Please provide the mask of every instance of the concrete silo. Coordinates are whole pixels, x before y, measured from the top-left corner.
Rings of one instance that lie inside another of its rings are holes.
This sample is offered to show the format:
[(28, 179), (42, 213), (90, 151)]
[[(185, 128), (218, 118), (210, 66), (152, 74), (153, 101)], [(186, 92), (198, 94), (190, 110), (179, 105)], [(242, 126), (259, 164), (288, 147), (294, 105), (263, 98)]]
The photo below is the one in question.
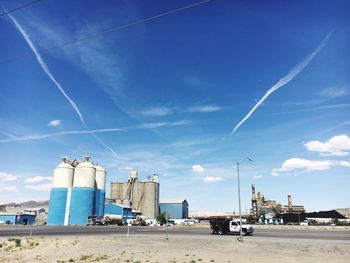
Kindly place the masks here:
[(50, 194), (50, 198), (47, 225), (68, 225), (69, 209), (70, 203), (71, 193), (73, 182), (74, 167), (71, 165), (66, 157), (63, 157), (61, 163), (55, 168), (53, 178), (53, 183)]
[(72, 191), (69, 224), (72, 225), (83, 225), (87, 224), (89, 216), (93, 215), (94, 209), (95, 185), (95, 181), (96, 169), (93, 164), (89, 161), (90, 157), (84, 155), (84, 160), (76, 166), (74, 173), (73, 187)]
[(94, 208), (94, 215), (99, 216), (103, 216), (104, 214), (105, 193), (106, 171), (101, 167), (102, 166), (97, 165), (95, 166), (96, 170), (96, 179), (95, 177), (96, 185), (95, 195)]
[(155, 174), (153, 178), (143, 182), (137, 180), (137, 172), (131, 172), (129, 178), (128, 182), (112, 182), (111, 187), (110, 198), (116, 200), (116, 202), (124, 204), (126, 201), (131, 202), (132, 208), (133, 209), (141, 212), (144, 217), (151, 218), (156, 218), (159, 212), (159, 190), (160, 186), (158, 180), (158, 176)]

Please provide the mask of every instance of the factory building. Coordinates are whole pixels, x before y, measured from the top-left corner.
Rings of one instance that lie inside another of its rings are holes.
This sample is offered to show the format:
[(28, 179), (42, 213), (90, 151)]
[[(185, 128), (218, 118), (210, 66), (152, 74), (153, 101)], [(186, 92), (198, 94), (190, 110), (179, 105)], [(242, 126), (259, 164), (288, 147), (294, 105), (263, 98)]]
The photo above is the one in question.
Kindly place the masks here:
[(154, 175), (152, 179), (150, 178), (146, 181), (138, 181), (138, 173), (135, 171), (131, 171), (127, 182), (112, 182), (111, 187), (110, 198), (114, 200), (115, 203), (119, 203), (130, 207), (134, 210), (139, 211), (147, 218), (154, 219), (158, 215), (159, 211), (159, 189), (158, 176)]
[(83, 161), (79, 162), (76, 160), (70, 161), (65, 157), (62, 158), (62, 162), (58, 165), (54, 171), (52, 190), (51, 188), (47, 225), (86, 225), (89, 216), (103, 216), (104, 212), (105, 184), (106, 176), (106, 172), (101, 166), (93, 164), (88, 156), (85, 156)]
[(170, 219), (187, 219), (188, 217), (188, 203), (185, 198), (185, 200), (176, 200), (164, 201), (160, 202), (159, 206), (160, 208), (160, 212), (166, 212), (168, 215)]
[(285, 213), (290, 213), (295, 214), (304, 213), (305, 211), (305, 210), (304, 206), (300, 205), (293, 205), (292, 203), (292, 199), (291, 195), (288, 195), (288, 204), (282, 206), (282, 211)]
[(36, 222), (35, 221), (36, 216), (31, 214), (0, 214), (0, 220), (1, 224), (6, 224), (10, 225), (14, 224), (21, 225), (32, 225)]
[[(273, 216), (273, 207), (279, 205), (275, 200), (271, 200), (267, 199), (264, 195), (259, 192), (256, 195), (255, 190), (255, 185), (253, 184), (251, 185), (252, 189), (252, 195), (251, 202), (252, 206), (251, 211), (253, 218), (257, 220), (259, 219), (261, 215), (264, 215), (264, 217), (268, 216), (272, 218)], [(292, 203), (292, 199), (291, 195), (288, 195), (288, 204), (286, 205), (281, 205), (282, 211), (282, 213), (293, 213), (297, 214), (305, 212), (305, 210), (304, 206), (300, 205), (293, 205)]]

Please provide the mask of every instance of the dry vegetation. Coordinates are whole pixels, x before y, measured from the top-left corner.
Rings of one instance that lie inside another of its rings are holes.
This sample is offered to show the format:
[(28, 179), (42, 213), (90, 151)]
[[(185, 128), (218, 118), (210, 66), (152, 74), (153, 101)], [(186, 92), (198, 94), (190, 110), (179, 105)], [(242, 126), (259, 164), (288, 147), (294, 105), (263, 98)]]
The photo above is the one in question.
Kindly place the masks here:
[(284, 240), (286, 241), (267, 241), (251, 238), (242, 243), (235, 241), (235, 237), (230, 236), (218, 237), (195, 237), (183, 236), (172, 237), (167, 241), (163, 236), (131, 236), (129, 237), (111, 236), (65, 237), (27, 238), (0, 238), (0, 262), (55, 262), (59, 263), (76, 262), (116, 262), (149, 263), (153, 262), (186, 263), (217, 262), (319, 262), (349, 262), (350, 254), (350, 243), (348, 242), (334, 244), (323, 242)]

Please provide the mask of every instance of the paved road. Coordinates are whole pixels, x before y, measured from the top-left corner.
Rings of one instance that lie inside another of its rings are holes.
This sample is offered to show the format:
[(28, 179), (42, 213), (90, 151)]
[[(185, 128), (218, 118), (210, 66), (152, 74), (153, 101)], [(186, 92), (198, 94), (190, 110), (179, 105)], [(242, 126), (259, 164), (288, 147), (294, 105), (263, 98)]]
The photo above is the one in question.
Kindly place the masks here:
[[(23, 236), (62, 236), (105, 235), (126, 235), (128, 231), (128, 227), (112, 226), (70, 226), (62, 227), (40, 226), (0, 226), (0, 236), (4, 237)], [(281, 238), (290, 239), (309, 239), (325, 241), (329, 240), (350, 242), (350, 231), (328, 231), (324, 230), (280, 229), (259, 229), (261, 228), (255, 230), (254, 236), (249, 238), (272, 238), (277, 239)], [(203, 237), (218, 237), (215, 235), (211, 235), (210, 227), (168, 227), (168, 232), (169, 236)], [(129, 235), (166, 235), (166, 227), (129, 227)]]

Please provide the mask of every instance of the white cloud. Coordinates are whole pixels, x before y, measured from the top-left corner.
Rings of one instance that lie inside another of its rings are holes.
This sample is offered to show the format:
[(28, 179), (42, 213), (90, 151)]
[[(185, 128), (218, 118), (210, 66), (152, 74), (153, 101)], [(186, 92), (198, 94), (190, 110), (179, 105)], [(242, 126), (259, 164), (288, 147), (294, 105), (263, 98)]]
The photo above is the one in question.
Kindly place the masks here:
[(328, 99), (330, 99), (344, 96), (348, 94), (348, 90), (344, 87), (340, 86), (335, 86), (333, 87), (332, 87), (325, 89), (320, 92), (320, 96), (324, 97)]
[(154, 107), (156, 108), (151, 108), (140, 112), (141, 114), (149, 116), (160, 116), (171, 115), (173, 112), (173, 110), (169, 108), (165, 107)]
[(199, 174), (203, 173), (205, 169), (200, 165), (193, 165), (192, 167), (192, 171), (197, 174)]
[(260, 179), (264, 177), (261, 175), (256, 175), (258, 176), (253, 176), (253, 179)]
[(349, 154), (350, 146), (350, 138), (346, 135), (338, 135), (340, 136), (335, 136), (331, 138), (326, 142), (324, 143), (320, 141), (310, 141), (308, 142), (304, 145), (309, 151), (321, 153), (319, 154), (324, 155), (344, 156)]
[(40, 176), (36, 176), (34, 177), (28, 178), (24, 181), (27, 183), (35, 183), (45, 181), (52, 181), (52, 177), (44, 177)]
[(164, 116), (173, 114), (175, 112), (199, 113), (207, 113), (220, 111), (224, 109), (223, 107), (215, 105), (204, 105), (188, 107), (183, 109), (179, 108), (181, 107), (176, 108), (160, 107), (156, 107), (144, 110), (140, 112), (142, 114), (148, 116)]
[(119, 170), (122, 170), (129, 171), (136, 170), (129, 166), (123, 166), (125, 167), (120, 167)]
[(185, 84), (186, 84), (193, 87), (205, 87), (209, 86), (209, 83), (208, 83), (201, 78), (197, 76), (186, 76), (184, 79)]
[(282, 164), (281, 168), (275, 169), (272, 171), (271, 175), (273, 176), (277, 176), (282, 172), (287, 172), (298, 169), (305, 169), (306, 171), (310, 171), (325, 170), (329, 169), (333, 166), (350, 167), (350, 162), (344, 161), (333, 161), (329, 160), (319, 161), (315, 161), (298, 158), (292, 158), (287, 160)]
[(13, 181), (17, 180), (17, 176), (11, 174), (0, 172), (0, 181)]
[(6, 192), (19, 192), (19, 189), (15, 186), (6, 186), (4, 187), (3, 187), (0, 189)]
[(53, 120), (49, 122), (48, 125), (49, 126), (55, 127), (59, 126), (63, 125), (62, 124), (61, 120)]
[(222, 180), (222, 177), (218, 177), (209, 176), (205, 177), (202, 179), (207, 183), (217, 182)]
[(52, 184), (50, 183), (46, 184), (36, 185), (26, 185), (25, 188), (37, 191), (50, 191), (50, 190), (52, 186)]
[(223, 110), (223, 107), (222, 107), (215, 105), (203, 105), (201, 106), (197, 106), (191, 107), (187, 109), (187, 112), (196, 113), (204, 113), (215, 112)]

